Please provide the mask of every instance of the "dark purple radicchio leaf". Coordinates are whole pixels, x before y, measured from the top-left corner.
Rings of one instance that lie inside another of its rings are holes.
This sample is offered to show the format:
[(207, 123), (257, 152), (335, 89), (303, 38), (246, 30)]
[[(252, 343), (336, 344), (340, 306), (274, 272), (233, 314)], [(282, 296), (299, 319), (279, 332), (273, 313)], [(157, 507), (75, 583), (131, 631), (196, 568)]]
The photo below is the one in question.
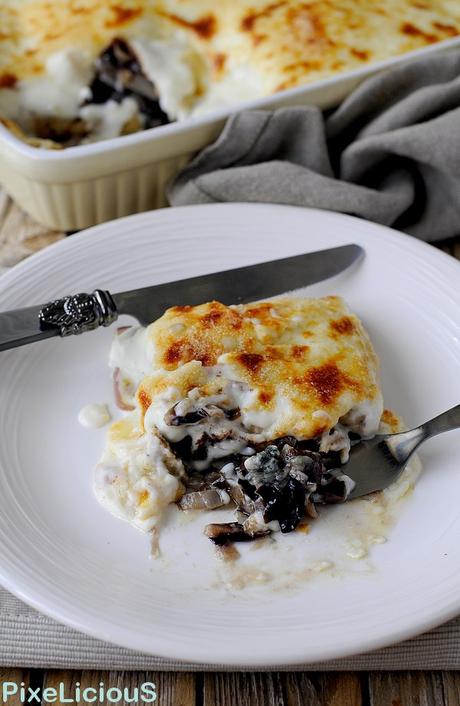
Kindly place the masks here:
[(333, 503), (345, 501), (347, 494), (346, 483), (332, 475), (328, 468), (341, 466), (337, 455), (326, 455), (310, 449), (292, 445), (284, 439), (268, 445), (261, 451), (242, 462), (238, 470), (239, 484), (252, 501), (255, 507), (262, 510), (265, 523), (277, 521), (283, 534), (294, 531), (304, 517), (317, 515), (313, 503)]
[(115, 38), (103, 51), (95, 62), (95, 75), (89, 87), (89, 95), (84, 104), (103, 104), (110, 100), (120, 102), (127, 97), (133, 98), (137, 103), (144, 120), (144, 128), (156, 127), (171, 122), (168, 116), (160, 106), (158, 92), (155, 85), (146, 77), (135, 53), (128, 42), (120, 38)]

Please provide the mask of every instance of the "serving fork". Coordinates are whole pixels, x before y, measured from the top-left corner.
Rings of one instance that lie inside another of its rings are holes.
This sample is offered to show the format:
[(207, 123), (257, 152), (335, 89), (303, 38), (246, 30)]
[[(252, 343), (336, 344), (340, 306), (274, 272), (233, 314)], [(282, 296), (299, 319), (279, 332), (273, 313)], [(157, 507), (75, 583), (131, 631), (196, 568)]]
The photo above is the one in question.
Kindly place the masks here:
[(346, 500), (354, 499), (386, 488), (398, 478), (417, 449), (423, 442), (441, 433), (460, 428), (460, 404), (415, 428), (410, 430), (392, 434), (378, 435), (369, 440), (364, 440), (352, 447), (349, 461), (339, 470), (349, 476), (356, 484)]

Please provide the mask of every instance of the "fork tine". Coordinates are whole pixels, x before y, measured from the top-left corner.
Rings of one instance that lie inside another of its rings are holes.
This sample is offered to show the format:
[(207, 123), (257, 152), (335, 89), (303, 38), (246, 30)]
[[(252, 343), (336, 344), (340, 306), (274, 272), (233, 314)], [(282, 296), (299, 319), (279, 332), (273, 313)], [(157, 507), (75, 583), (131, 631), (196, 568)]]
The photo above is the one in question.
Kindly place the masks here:
[(407, 459), (403, 461), (398, 460), (392, 452), (387, 442), (388, 436), (380, 436), (368, 441), (363, 441), (352, 448), (349, 462), (342, 468), (342, 472), (350, 477), (355, 482), (355, 487), (351, 492), (348, 499), (354, 499), (385, 488), (397, 479), (407, 463)]

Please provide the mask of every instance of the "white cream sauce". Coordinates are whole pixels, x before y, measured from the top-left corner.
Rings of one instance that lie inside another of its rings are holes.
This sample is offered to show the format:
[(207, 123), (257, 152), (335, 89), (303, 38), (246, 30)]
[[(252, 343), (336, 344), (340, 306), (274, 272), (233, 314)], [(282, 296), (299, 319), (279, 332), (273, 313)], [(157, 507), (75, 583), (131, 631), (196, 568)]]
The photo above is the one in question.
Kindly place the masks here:
[(198, 64), (198, 59), (193, 54), (189, 45), (179, 39), (168, 41), (153, 41), (142, 39), (130, 41), (132, 47), (138, 58), (144, 73), (152, 82), (158, 90), (160, 106), (171, 120), (182, 119), (190, 113), (190, 104), (198, 88), (198, 82), (199, 78), (194, 71), (194, 67)]
[(205, 590), (209, 588), (228, 591), (231, 596), (242, 590), (269, 598), (271, 593), (304, 591), (307, 583), (318, 582), (327, 590), (335, 590), (333, 583), (356, 575), (379, 580), (378, 562), (384, 554), (391, 561), (389, 555), (394, 550), (393, 543), (399, 541), (399, 529), (395, 525), (409, 508), (405, 504), (412, 502), (412, 491), (420, 471), (420, 462), (415, 457), (399, 480), (383, 492), (343, 504), (318, 507), (319, 519), (308, 519), (308, 524), (297, 531), (284, 535), (277, 533), (265, 539), (236, 545), (241, 558), (234, 562), (218, 559), (212, 543), (202, 534), (206, 523), (234, 521), (234, 512), (228, 508), (199, 512), (182, 512), (174, 504), (165, 510), (165, 524), (161, 527), (160, 540), (161, 555), (154, 570), (167, 572), (181, 581), (186, 574), (193, 590)]
[(209, 84), (208, 89), (201, 99), (195, 103), (191, 111), (191, 116), (198, 116), (205, 115), (210, 112), (233, 106), (238, 103), (244, 101), (250, 101), (256, 99), (264, 93), (261, 83), (261, 77), (257, 72), (251, 71), (247, 65), (239, 65), (226, 72), (225, 77), (221, 80), (216, 80)]
[(42, 76), (18, 82), (14, 89), (6, 91), (0, 89), (0, 110), (6, 117), (16, 120), (24, 130), (32, 130), (31, 122), (34, 115), (43, 116), (55, 116), (59, 118), (73, 118), (78, 117), (80, 103), (87, 86), (91, 82), (92, 72), (91, 61), (89, 56), (77, 49), (69, 48), (49, 56)]
[(78, 420), (81, 425), (87, 428), (101, 428), (111, 421), (112, 418), (107, 404), (101, 404), (93, 403), (85, 406), (81, 409), (78, 415)]
[[(136, 100), (126, 97), (121, 103), (111, 100), (103, 104), (81, 105), (89, 95), (88, 87), (94, 75), (94, 59), (84, 52), (76, 48), (67, 48), (49, 56), (42, 75), (20, 81), (13, 89), (0, 89), (0, 111), (5, 117), (16, 120), (23, 130), (33, 133), (33, 116), (50, 116), (69, 119), (80, 118), (85, 121), (91, 134), (81, 142), (89, 142), (116, 137), (121, 134), (125, 125), (137, 116), (141, 127), (143, 122)], [(168, 42), (156, 40), (136, 39), (130, 43), (139, 60), (144, 73), (158, 89), (160, 106), (172, 121), (187, 116), (205, 78), (204, 64), (183, 39), (173, 38)]]
[(139, 326), (130, 326), (115, 336), (112, 343), (109, 356), (109, 365), (112, 371), (119, 370), (119, 377), (120, 391), (124, 401), (132, 406), (135, 402), (135, 394), (138, 387), (143, 378), (152, 372), (153, 347), (146, 334), (146, 328)]
[(183, 471), (182, 465), (172, 454), (169, 449), (156, 434), (145, 434), (137, 438), (127, 439), (120, 443), (107, 446), (99, 464), (96, 466), (93, 486), (96, 497), (101, 504), (114, 515), (129, 522), (142, 531), (152, 531), (162, 519), (165, 508), (177, 499), (180, 486), (179, 476)]
[(90, 142), (117, 137), (121, 134), (125, 125), (131, 121), (134, 117), (139, 116), (139, 112), (137, 104), (133, 98), (128, 97), (119, 102), (110, 100), (103, 104), (88, 104), (79, 109), (79, 115), (85, 122), (91, 134), (81, 142)]

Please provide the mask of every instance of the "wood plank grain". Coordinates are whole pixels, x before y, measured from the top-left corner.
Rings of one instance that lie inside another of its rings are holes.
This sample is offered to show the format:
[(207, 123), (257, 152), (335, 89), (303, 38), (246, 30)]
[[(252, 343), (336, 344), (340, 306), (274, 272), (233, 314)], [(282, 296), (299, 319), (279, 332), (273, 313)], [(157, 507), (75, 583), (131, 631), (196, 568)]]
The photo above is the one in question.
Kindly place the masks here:
[(460, 703), (460, 672), (450, 672), (446, 671), (441, 673), (444, 693), (445, 706), (458, 706)]
[[(63, 702), (59, 691), (62, 683), (65, 698), (74, 698), (76, 684), (82, 684), (82, 690), (85, 686), (82, 677), (82, 672), (78, 670), (46, 670), (43, 676), (43, 691), (54, 689), (59, 693), (55, 703), (58, 705)], [(92, 683), (87, 686), (96, 686), (99, 682), (99, 677), (96, 677)], [(98, 675), (103, 673), (99, 673), (93, 672)], [(51, 694), (49, 690), (47, 694)]]
[[(42, 674), (40, 670), (34, 670), (11, 668), (0, 668), (0, 683), (2, 690), (0, 694), (0, 703), (6, 695), (8, 706), (22, 706), (23, 702), (20, 697), (20, 689), (22, 685), (27, 690), (28, 686), (34, 689), (41, 686)], [(8, 689), (8, 682), (18, 685), (18, 693), (9, 695), (10, 692), (3, 693), (4, 688)]]
[(242, 704), (249, 706), (363, 706), (359, 677), (354, 674), (337, 674), (333, 673), (317, 674), (303, 672), (283, 673), (221, 673), (204, 675), (203, 694), (203, 706), (238, 706)]
[[(370, 673), (369, 678), (369, 688), (370, 706), (445, 706), (443, 680), (440, 672), (410, 672)], [(457, 706), (459, 702), (454, 702)]]
[(4, 191), (0, 190), (0, 266), (5, 267), (12, 266), (29, 255), (64, 237), (64, 233), (52, 231), (37, 223), (23, 211), (6, 195)]
[[(50, 670), (45, 673), (43, 684), (43, 689), (48, 688), (59, 689), (62, 682), (66, 697), (73, 697), (78, 686), (82, 692), (87, 688), (99, 689), (102, 682), (106, 694), (109, 689), (113, 689), (111, 695), (116, 698), (118, 694), (117, 689), (121, 692), (122, 699), (117, 702), (118, 706), (126, 706), (131, 703), (142, 703), (140, 697), (142, 684), (150, 683), (155, 685), (157, 697), (155, 703), (165, 706), (195, 706), (196, 702), (195, 685), (195, 674), (180, 672), (111, 671), (73, 670)], [(136, 692), (138, 688), (138, 697), (136, 701), (132, 701)], [(98, 699), (97, 703), (111, 703), (106, 699), (102, 701)], [(66, 703), (58, 699), (55, 703), (59, 705)], [(91, 696), (95, 693), (91, 692)]]
[(286, 706), (321, 706), (321, 702), (318, 690), (318, 683), (310, 673), (298, 672), (288, 673), (283, 674), (285, 700)]
[(192, 673), (179, 672), (175, 673), (160, 672), (151, 674), (152, 680), (156, 683), (158, 696), (157, 703), (162, 706), (193, 706), (197, 703), (196, 694), (196, 675)]
[(203, 706), (285, 706), (280, 675), (276, 673), (229, 673), (208, 673), (204, 675), (203, 684)]
[(314, 674), (298, 672), (284, 674), (286, 706), (362, 706), (363, 703), (359, 675), (351, 673), (324, 673)]
[(320, 676), (320, 685), (321, 703), (325, 706), (361, 706), (363, 702), (361, 689), (360, 678), (356, 673), (339, 673), (337, 674), (325, 673)]

